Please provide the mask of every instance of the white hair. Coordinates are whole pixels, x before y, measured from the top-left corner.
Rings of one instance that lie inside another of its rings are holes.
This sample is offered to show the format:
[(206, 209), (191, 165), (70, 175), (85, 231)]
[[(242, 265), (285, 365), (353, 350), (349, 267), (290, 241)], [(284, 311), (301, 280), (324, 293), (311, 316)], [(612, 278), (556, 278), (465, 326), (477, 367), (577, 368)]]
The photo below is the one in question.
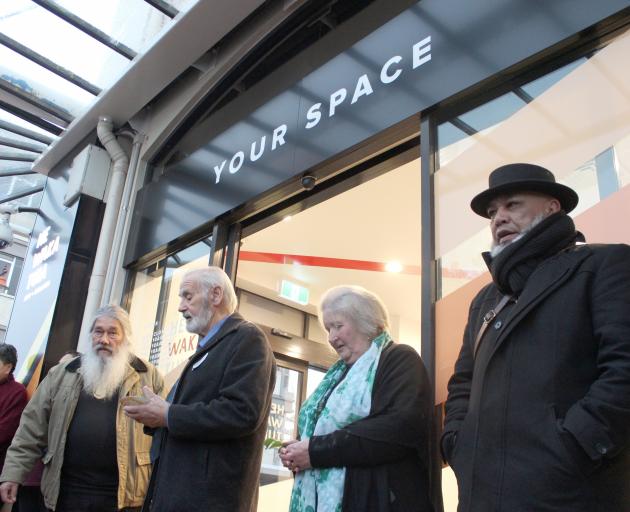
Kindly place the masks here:
[(227, 309), (228, 314), (232, 314), (237, 308), (237, 297), (234, 287), (227, 274), (221, 268), (214, 266), (194, 270), (187, 272), (182, 279), (191, 279), (198, 283), (205, 297), (208, 297), (212, 288), (219, 287), (222, 289), (223, 293), (222, 305)]
[(82, 356), (80, 372), (82, 377), (85, 391), (99, 399), (108, 399), (113, 397), (120, 387), (126, 375), (130, 353), (130, 347), (131, 325), (128, 313), (122, 308), (114, 304), (109, 304), (100, 308), (95, 312), (90, 329), (91, 334), (98, 319), (105, 317), (110, 318), (118, 322), (121, 328), (123, 336), (122, 340), (110, 357), (100, 357), (98, 353), (99, 344), (91, 345), (89, 350)]
[(389, 317), (387, 309), (382, 300), (375, 294), (362, 287), (353, 285), (342, 285), (331, 288), (325, 292), (321, 300), (318, 314), (320, 322), (323, 326), (323, 315), (324, 311), (330, 312), (341, 315), (352, 323), (357, 330), (371, 340), (389, 328)]
[(99, 308), (95, 313), (91, 323), (90, 334), (93, 330), (96, 322), (99, 318), (106, 317), (116, 320), (120, 324), (123, 334), (124, 344), (128, 345), (131, 344), (131, 334), (132, 334), (130, 318), (126, 310), (119, 306), (114, 304), (109, 304)]

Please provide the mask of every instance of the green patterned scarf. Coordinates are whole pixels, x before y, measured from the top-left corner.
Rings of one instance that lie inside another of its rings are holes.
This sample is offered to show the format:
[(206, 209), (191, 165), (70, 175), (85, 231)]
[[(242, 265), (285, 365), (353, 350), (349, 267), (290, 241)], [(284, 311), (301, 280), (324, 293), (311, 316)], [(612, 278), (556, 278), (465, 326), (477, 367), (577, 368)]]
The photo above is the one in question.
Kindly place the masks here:
[[(367, 416), (370, 412), (372, 390), (376, 371), (382, 350), (392, 342), (389, 333), (384, 332), (373, 340), (370, 347), (349, 369), (343, 361), (339, 360), (330, 368), (319, 385), (310, 397), (304, 403), (298, 416), (298, 430), (300, 439), (306, 439), (316, 435), (325, 435), (343, 428), (349, 424)], [(314, 468), (296, 473), (291, 499), (290, 512), (341, 512), (345, 477), (345, 467), (335, 467), (318, 469)]]

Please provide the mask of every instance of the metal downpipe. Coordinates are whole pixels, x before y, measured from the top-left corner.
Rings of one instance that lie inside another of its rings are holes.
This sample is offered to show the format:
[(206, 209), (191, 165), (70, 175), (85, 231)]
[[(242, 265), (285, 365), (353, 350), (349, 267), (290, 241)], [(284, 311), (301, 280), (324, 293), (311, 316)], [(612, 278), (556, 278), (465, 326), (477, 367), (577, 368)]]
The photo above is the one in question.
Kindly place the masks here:
[(110, 259), (115, 230), (120, 209), (121, 199), (129, 164), (129, 159), (117, 140), (113, 132), (113, 123), (110, 117), (103, 116), (98, 119), (97, 132), (98, 137), (110, 156), (113, 163), (105, 210), (92, 272), (90, 280), (78, 345), (78, 350), (83, 352), (90, 347), (89, 335), (90, 323), (95, 312), (101, 305), (106, 273)]

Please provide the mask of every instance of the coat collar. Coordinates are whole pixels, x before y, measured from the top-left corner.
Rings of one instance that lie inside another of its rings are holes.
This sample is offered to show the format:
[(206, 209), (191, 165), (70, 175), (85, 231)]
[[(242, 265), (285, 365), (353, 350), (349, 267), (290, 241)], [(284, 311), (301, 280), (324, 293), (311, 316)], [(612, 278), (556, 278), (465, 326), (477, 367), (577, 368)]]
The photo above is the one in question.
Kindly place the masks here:
[(491, 358), (511, 332), (526, 315), (530, 311), (570, 278), (583, 260), (589, 256), (591, 252), (587, 245), (578, 245), (562, 252), (542, 262), (530, 277), (520, 297), (504, 323), (504, 328), (496, 340), (489, 358)]
[[(148, 371), (148, 369), (145, 363), (135, 355), (131, 354), (129, 362), (130, 366), (138, 373), (144, 373)], [(81, 366), (82, 358), (79, 356), (72, 360), (66, 365), (65, 370), (72, 373), (76, 373)]]
[(197, 359), (197, 356), (205, 353), (215, 346), (224, 338), (229, 334), (237, 329), (237, 328), (245, 319), (237, 312), (235, 312), (228, 316), (219, 330), (213, 337), (209, 339), (205, 346), (196, 352), (190, 359)]

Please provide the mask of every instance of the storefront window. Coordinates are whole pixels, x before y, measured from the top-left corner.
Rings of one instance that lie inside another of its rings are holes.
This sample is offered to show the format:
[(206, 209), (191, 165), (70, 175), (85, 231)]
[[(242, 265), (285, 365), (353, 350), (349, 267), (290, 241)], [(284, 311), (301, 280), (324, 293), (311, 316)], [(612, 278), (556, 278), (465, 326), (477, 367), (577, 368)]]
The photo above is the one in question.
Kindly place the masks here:
[[(420, 353), (420, 161), (414, 160), (243, 239), (238, 262), (237, 287), (262, 297), (275, 306), (250, 312), (260, 323), (301, 335), (303, 318), (293, 321), (287, 316), (280, 318), (278, 311), (298, 309), (308, 314), (306, 320), (308, 340), (327, 344), (327, 338), (316, 318), (320, 298), (328, 288), (343, 284), (360, 285), (378, 294), (389, 309), (392, 335), (395, 340), (413, 346)], [(285, 292), (288, 288), (296, 293), (294, 298)]]
[[(420, 307), (421, 289), (420, 266), (420, 162), (416, 159), (243, 239), (238, 262), (237, 285), (241, 292), (240, 310), (244, 316), (270, 328), (284, 331), (290, 335), (305, 338), (300, 342), (328, 344), (328, 336), (317, 320), (317, 307), (324, 292), (330, 287), (343, 284), (360, 285), (378, 294), (387, 305), (390, 315), (392, 336), (396, 341), (411, 345), (420, 353)], [(277, 454), (265, 450), (261, 482), (270, 484), (261, 487), (258, 512), (288, 510), (292, 479), (286, 479), (287, 472), (277, 466)], [(281, 406), (275, 394), (270, 420), (284, 426), (280, 435), (286, 436), (294, 424), (300, 402), (287, 402)], [(326, 373), (310, 366), (306, 371), (306, 397), (311, 394)], [(289, 411), (292, 416), (282, 421), (277, 413)], [(290, 376), (279, 371), (278, 380)], [(294, 404), (298, 409), (286, 409)]]
[(440, 269), (436, 314), (437, 394), (439, 402), (445, 399), (447, 382), (460, 346), (470, 300), (490, 278), (480, 254), (489, 248), (491, 240), (487, 220), (473, 214), (469, 207), (471, 198), (487, 187), (488, 174), (495, 168), (506, 163), (529, 162), (544, 166), (553, 171), (559, 181), (575, 189), (580, 197), (578, 207), (570, 214), (589, 242), (630, 242), (630, 228), (615, 223), (614, 229), (609, 219), (626, 218), (630, 191), (630, 113), (628, 106), (630, 71), (626, 63), (630, 45), (630, 32), (626, 32), (593, 55), (578, 60), (475, 109), (452, 118), (438, 127), (438, 171), (435, 176), (436, 220), (436, 255)]
[(198, 336), (187, 332), (183, 317), (178, 311), (179, 298), (178, 294), (182, 277), (187, 271), (208, 266), (210, 251), (210, 240), (206, 239), (146, 269), (137, 272), (131, 298), (131, 304), (129, 309), (136, 353), (157, 366), (164, 376), (168, 387), (177, 379), (185, 362), (195, 350)]

